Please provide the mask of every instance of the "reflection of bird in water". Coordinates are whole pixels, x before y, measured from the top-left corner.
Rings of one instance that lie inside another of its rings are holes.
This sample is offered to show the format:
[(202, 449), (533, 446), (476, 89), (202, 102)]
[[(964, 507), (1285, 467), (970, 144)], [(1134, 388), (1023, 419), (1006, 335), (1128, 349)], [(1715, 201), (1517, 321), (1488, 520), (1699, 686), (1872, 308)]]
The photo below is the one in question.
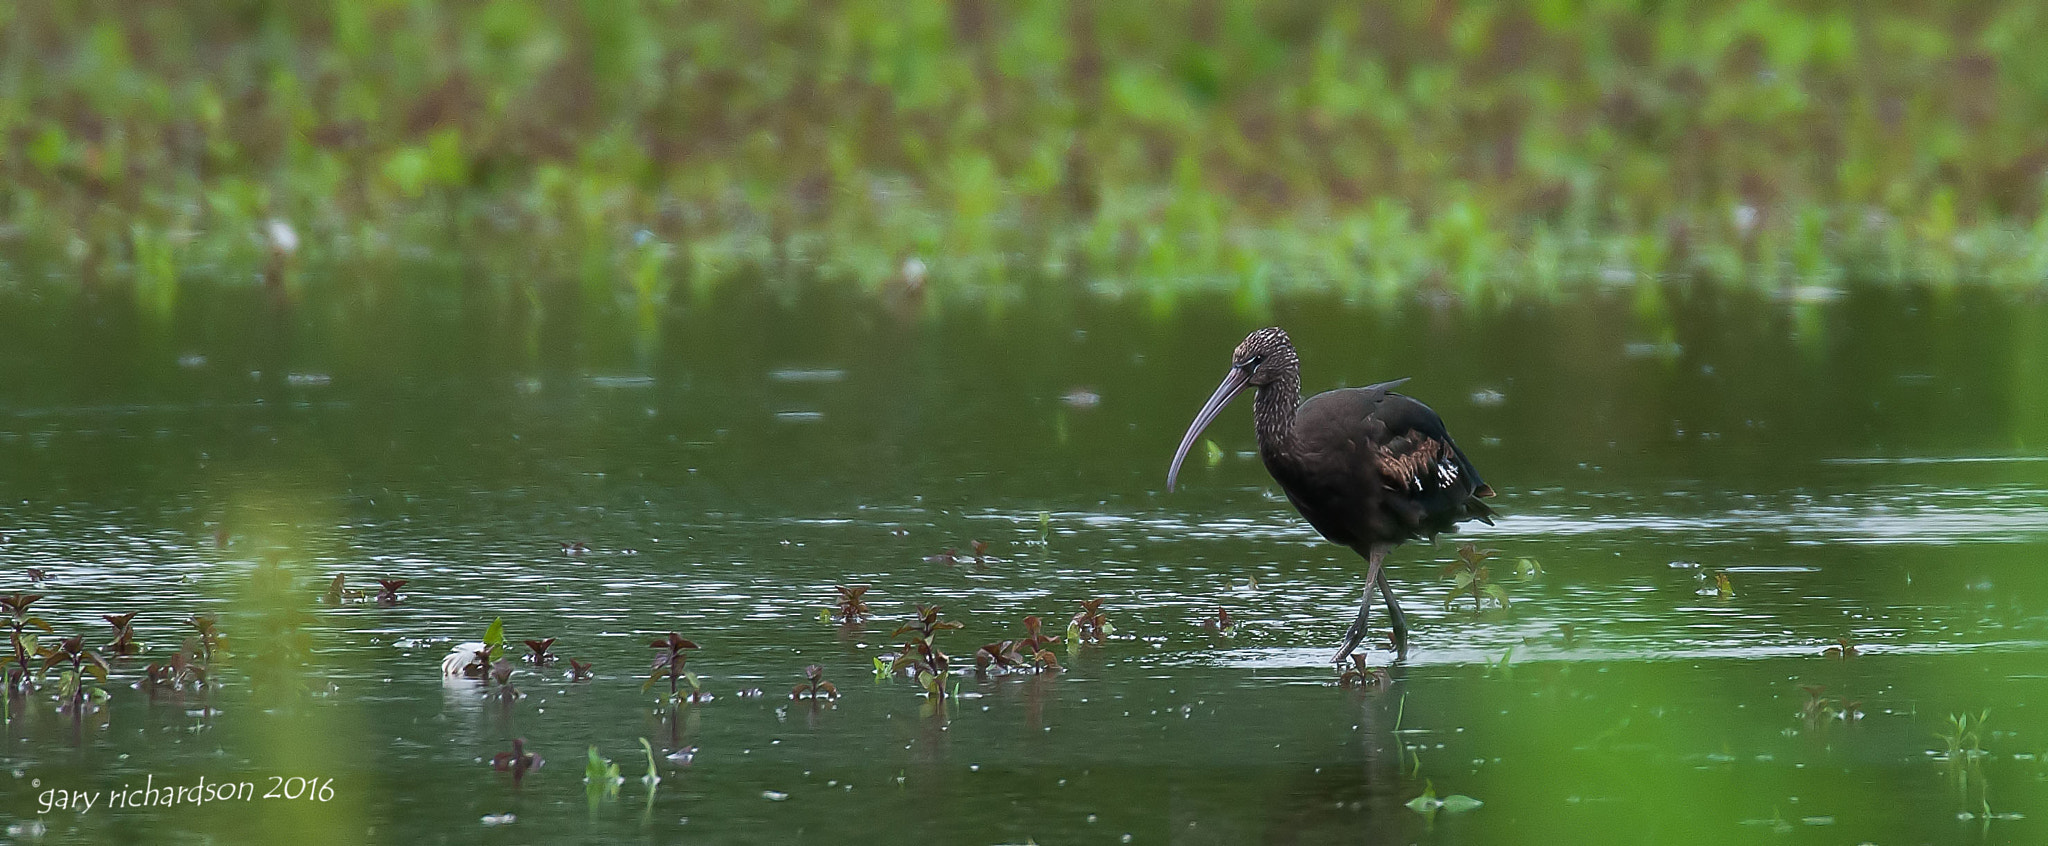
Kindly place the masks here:
[[(1430, 840), (1430, 820), (1404, 806), (1423, 790), (1419, 780), (1411, 779), (1402, 735), (1394, 731), (1402, 706), (1402, 694), (1378, 685), (1367, 685), (1346, 693), (1359, 699), (1358, 745), (1347, 749), (1340, 763), (1300, 764), (1274, 774), (1272, 798), (1250, 825), (1263, 827), (1239, 837), (1219, 839), (1269, 843), (1317, 843), (1406, 844)], [(1181, 831), (1192, 821), (1215, 837), (1217, 824), (1198, 818), (1179, 822)], [(1389, 687), (1404, 685), (1404, 667), (1389, 667)], [(1228, 807), (1228, 797), (1219, 796), (1215, 803), (1189, 803), (1198, 809)], [(1419, 709), (1412, 701), (1405, 708), (1411, 721)]]
[(1342, 663), (1364, 637), (1375, 585), (1387, 603), (1396, 647), (1406, 649), (1407, 621), (1381, 569), (1385, 554), (1403, 542), (1454, 530), (1457, 523), (1475, 519), (1491, 523), (1494, 512), (1480, 500), (1494, 494), (1452, 439), (1440, 417), (1423, 403), (1390, 390), (1406, 380), (1333, 390), (1299, 401), (1299, 361), (1286, 333), (1275, 326), (1251, 333), (1235, 350), (1230, 370), (1187, 430), (1170, 466), (1167, 489), (1172, 490), (1182, 463), (1195, 440), (1232, 398), (1248, 387), (1255, 387), (1254, 416), (1261, 458), (1290, 501), (1324, 538), (1356, 550), (1369, 561), (1365, 597), (1334, 661)]

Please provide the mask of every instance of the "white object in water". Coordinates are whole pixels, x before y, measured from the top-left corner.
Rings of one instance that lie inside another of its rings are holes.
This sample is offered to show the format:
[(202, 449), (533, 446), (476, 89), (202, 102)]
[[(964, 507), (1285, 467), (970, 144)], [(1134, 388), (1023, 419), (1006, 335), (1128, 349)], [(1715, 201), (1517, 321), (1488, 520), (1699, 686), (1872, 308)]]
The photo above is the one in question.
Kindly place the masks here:
[(478, 653), (486, 649), (486, 644), (479, 642), (466, 642), (455, 645), (441, 663), (444, 677), (459, 678), (464, 676), (464, 668), (476, 659)]

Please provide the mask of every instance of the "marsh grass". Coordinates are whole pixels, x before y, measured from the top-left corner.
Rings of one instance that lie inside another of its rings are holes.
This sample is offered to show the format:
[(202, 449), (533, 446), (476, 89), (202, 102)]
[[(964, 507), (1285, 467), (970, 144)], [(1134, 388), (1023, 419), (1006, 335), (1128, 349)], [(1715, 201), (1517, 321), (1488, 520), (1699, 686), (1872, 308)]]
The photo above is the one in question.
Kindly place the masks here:
[(1162, 295), (1191, 287), (1229, 287), (1252, 303), (1286, 290), (1332, 290), (1367, 299), (1420, 288), (1462, 297), (1695, 274), (1793, 289), (1845, 279), (2040, 283), (2048, 271), (2042, 164), (2048, 157), (2048, 74), (2034, 52), (2048, 13), (2033, 3), (1808, 7), (1719, 0), (1694, 4), (1333, 4), (1181, 2), (1157, 6), (951, 3), (736, 4), (719, 2), (218, 4), (177, 0), (134, 7), (108, 2), (9, 5), (0, 22), (0, 239), (16, 257), (44, 256), (87, 285), (128, 284), (142, 311), (170, 313), (184, 276), (211, 267), (285, 290), (311, 279), (375, 277), (308, 272), (438, 253), (519, 279), (534, 273), (577, 280), (587, 298), (617, 301), (651, 321), (664, 300), (740, 269), (801, 267), (875, 291), (1004, 288), (1039, 279), (1081, 279), (1097, 290)]

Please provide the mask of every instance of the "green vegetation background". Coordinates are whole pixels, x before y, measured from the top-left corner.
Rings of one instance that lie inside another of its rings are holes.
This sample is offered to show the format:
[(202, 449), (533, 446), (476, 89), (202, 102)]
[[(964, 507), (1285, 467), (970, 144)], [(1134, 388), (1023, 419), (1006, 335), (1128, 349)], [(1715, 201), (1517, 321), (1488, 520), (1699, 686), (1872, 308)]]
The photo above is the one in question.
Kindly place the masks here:
[(2048, 276), (2048, 60), (2039, 48), (2048, 13), (2039, 2), (1280, 2), (1075, 3), (536, 0), (257, 2), (247, 0), (0, 3), (0, 253), (70, 264), (85, 281), (114, 278), (159, 291), (191, 273), (359, 264), (434, 255), (514, 273), (557, 272), (647, 303), (730, 270), (791, 267), (877, 289), (901, 282), (912, 257), (929, 269), (930, 288), (953, 290), (1070, 279), (1113, 288), (1231, 287), (1260, 293), (1313, 286), (1365, 297), (1434, 286), (1455, 293), (1536, 291), (1682, 275), (1787, 287), (1860, 280), (2040, 285)]

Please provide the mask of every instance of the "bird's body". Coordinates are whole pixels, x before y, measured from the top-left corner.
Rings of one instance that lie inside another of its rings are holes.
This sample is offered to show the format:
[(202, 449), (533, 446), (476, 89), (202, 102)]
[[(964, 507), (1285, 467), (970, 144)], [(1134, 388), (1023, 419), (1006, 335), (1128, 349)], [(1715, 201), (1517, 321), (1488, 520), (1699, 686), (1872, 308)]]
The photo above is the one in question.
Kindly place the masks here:
[[(1327, 540), (1346, 546), (1428, 539), (1467, 519), (1491, 520), (1492, 511), (1475, 497), (1490, 494), (1469, 461), (1450, 438), (1440, 418), (1423, 403), (1391, 391), (1392, 383), (1357, 389), (1340, 389), (1319, 394), (1293, 408), (1290, 440), (1261, 437), (1261, 456), (1266, 467), (1304, 518)], [(1284, 409), (1287, 398), (1275, 396), (1272, 403)]]
[(1234, 353), (1232, 369), (1188, 431), (1168, 475), (1171, 489), (1189, 446), (1227, 402), (1246, 387), (1256, 385), (1254, 416), (1262, 461), (1295, 507), (1324, 538), (1358, 551), (1369, 563), (1366, 597), (1336, 659), (1341, 662), (1363, 637), (1373, 588), (1377, 585), (1389, 607), (1397, 645), (1405, 645), (1406, 621), (1380, 569), (1385, 553), (1405, 541), (1431, 538), (1469, 519), (1490, 522), (1495, 513), (1480, 499), (1494, 494), (1450, 436), (1441, 418), (1423, 403), (1390, 390), (1406, 380), (1328, 391), (1299, 402), (1299, 364), (1288, 337), (1276, 327), (1253, 332)]

